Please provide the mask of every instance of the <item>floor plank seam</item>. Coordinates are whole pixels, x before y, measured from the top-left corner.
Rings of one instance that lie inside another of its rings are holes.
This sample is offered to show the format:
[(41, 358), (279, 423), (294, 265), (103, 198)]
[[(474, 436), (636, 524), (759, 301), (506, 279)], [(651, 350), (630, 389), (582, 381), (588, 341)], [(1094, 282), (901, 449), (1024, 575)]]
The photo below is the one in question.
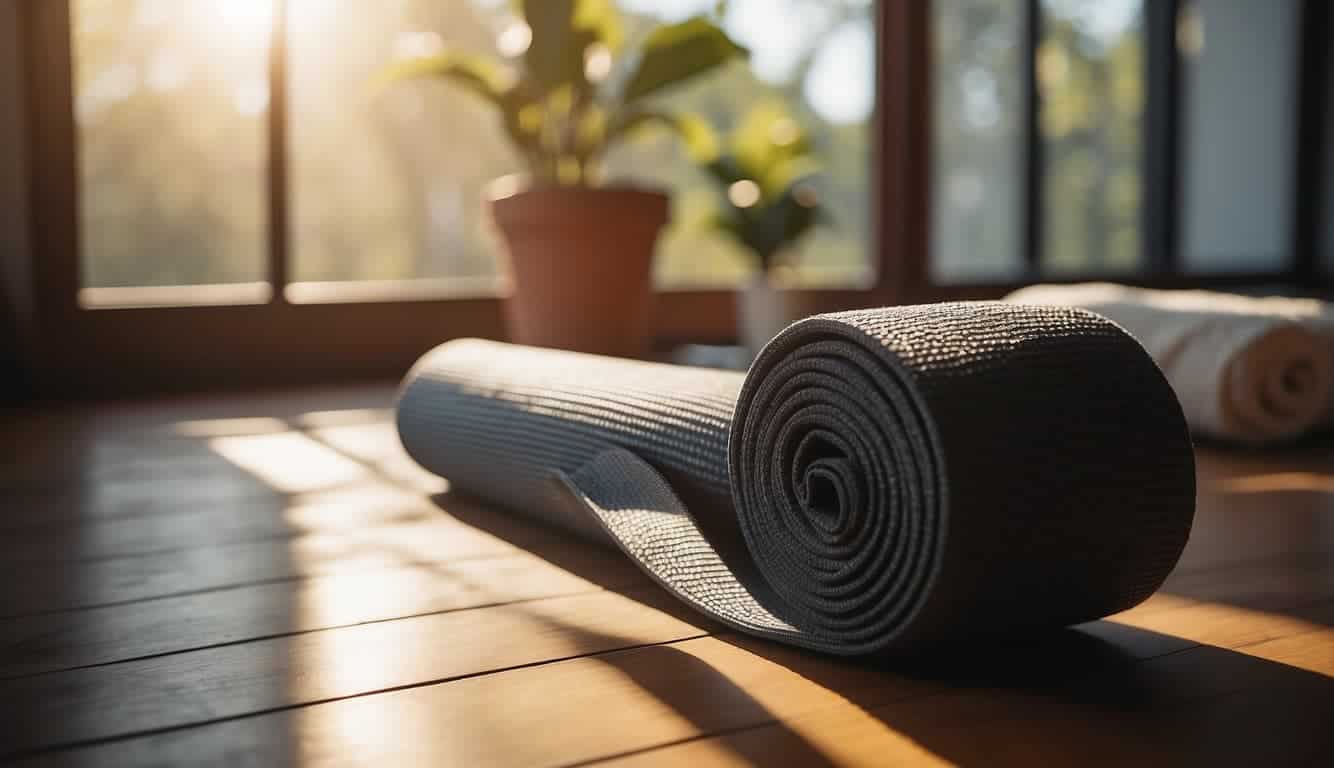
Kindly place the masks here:
[[(110, 523), (134, 520), (159, 519), (185, 516), (178, 509), (170, 510), (129, 512), (124, 514), (99, 514), (82, 517), (63, 517), (48, 519), (25, 520), (16, 524), (12, 523), (0, 524), (0, 535), (5, 535), (30, 531), (44, 531), (65, 528), (73, 529), (92, 524)], [(232, 499), (210, 501), (192, 507), (192, 511), (184, 514), (192, 514), (194, 509), (225, 508), (257, 500), (272, 499), (276, 497), (288, 499), (302, 494), (284, 493), (266, 489), (238, 496)], [(44, 494), (40, 497), (54, 501)]]
[(116, 742), (199, 728), (287, 711), (302, 709), (366, 697), (450, 683), (547, 665), (684, 642), (711, 636), (710, 631), (702, 631), (698, 634), (685, 636), (666, 641), (632, 644), (596, 652), (564, 656), (395, 686), (343, 696), (332, 697), (282, 706), (264, 708), (241, 714), (207, 719), (190, 723), (143, 730), (114, 736), (76, 741), (12, 753), (0, 753), (0, 759), (10, 760), (32, 758), (40, 755), (85, 748)]
[[(121, 559), (127, 559), (208, 550), (223, 546), (248, 544), (295, 539), (306, 536), (338, 534), (349, 529), (314, 529), (297, 530), (280, 534), (232, 539), (195, 546), (174, 547), (63, 559), (43, 559), (14, 561), (7, 566), (10, 571), (26, 570), (33, 566), (50, 567), (86, 563), (95, 563)], [(389, 519), (371, 525), (359, 526), (354, 530), (360, 530), (403, 525), (419, 524), (441, 519), (438, 515), (426, 515)]]
[(393, 565), (370, 565), (360, 568), (328, 573), (316, 573), (232, 583), (130, 599), (14, 614), (0, 614), (0, 621), (53, 615), (145, 603), (160, 600), (192, 596), (275, 584), (308, 582), (322, 579), (373, 573), (378, 574), (395, 570), (411, 570), (417, 568), (430, 568), (461, 563), (473, 563), (519, 557), (530, 552), (515, 547), (514, 551), (462, 556), (446, 560), (426, 561), (409, 561)]
[(596, 587), (591, 589), (540, 597), (501, 601), (458, 608), (407, 614), (391, 617), (310, 629), (261, 635), (244, 639), (214, 643), (183, 649), (160, 652), (106, 661), (18, 674), (0, 675), (0, 681), (15, 680), (155, 659), (213, 649), (283, 638), (300, 636), (411, 619), (481, 610), (570, 598), (608, 592), (619, 594), (618, 590)]

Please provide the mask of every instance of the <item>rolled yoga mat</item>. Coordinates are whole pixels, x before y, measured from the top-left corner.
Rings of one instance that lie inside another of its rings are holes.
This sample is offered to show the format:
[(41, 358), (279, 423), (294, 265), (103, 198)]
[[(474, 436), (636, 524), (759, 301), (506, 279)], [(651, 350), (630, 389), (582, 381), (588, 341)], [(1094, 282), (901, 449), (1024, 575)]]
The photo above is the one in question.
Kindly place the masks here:
[(1136, 337), (1160, 366), (1182, 402), (1188, 423), (1198, 434), (1232, 442), (1259, 444), (1286, 441), (1317, 430), (1334, 428), (1334, 308), (1317, 300), (1279, 297), (1260, 298), (1203, 291), (1152, 290), (1106, 283), (1028, 286), (1005, 298), (1014, 303), (1077, 306), (1102, 314)]
[(1194, 459), (1181, 409), (1161, 373), (1139, 344), (1108, 321), (1085, 310), (986, 303), (957, 303), (836, 313), (809, 318), (786, 329), (763, 350), (747, 374), (623, 360), (474, 340), (448, 342), (424, 356), (405, 379), (396, 415), (402, 442), (414, 460), (464, 491), (503, 508), (615, 544), (664, 587), (701, 612), (747, 633), (836, 654), (917, 652), (989, 635), (1082, 622), (1125, 609), (1150, 596), (1172, 569), (1187, 539), (1194, 511)]

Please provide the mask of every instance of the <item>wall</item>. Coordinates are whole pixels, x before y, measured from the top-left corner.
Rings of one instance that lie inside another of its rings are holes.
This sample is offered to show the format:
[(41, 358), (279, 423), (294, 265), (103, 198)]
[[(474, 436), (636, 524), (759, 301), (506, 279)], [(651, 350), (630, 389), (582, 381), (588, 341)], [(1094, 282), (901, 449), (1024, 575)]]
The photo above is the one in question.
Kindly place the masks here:
[(19, 5), (24, 0), (0, 0), (0, 373), (0, 400), (9, 400), (25, 388), (20, 362), (29, 358), (34, 321), (29, 238), (28, 173), (26, 151), (26, 115), (24, 91), (24, 66), (20, 36)]
[[(1323, 207), (1318, 247), (1321, 255), (1319, 260), (1327, 279), (1334, 279), (1334, 56), (1326, 52), (1326, 70), (1324, 77), (1323, 155), (1323, 166), (1321, 174), (1321, 192)], [(1334, 39), (1334, 14), (1328, 14), (1328, 28), (1324, 30), (1325, 40)]]

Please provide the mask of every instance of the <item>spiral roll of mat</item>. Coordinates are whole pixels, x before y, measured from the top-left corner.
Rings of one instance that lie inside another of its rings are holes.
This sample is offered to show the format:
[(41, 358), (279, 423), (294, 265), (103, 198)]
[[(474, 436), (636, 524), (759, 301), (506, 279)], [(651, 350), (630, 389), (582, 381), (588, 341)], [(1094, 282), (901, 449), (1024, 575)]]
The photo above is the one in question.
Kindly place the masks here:
[(1153, 593), (1174, 565), (1188, 536), (1194, 509), (1193, 453), (1180, 407), (1159, 370), (1136, 341), (1102, 317), (1077, 309), (984, 303), (956, 303), (836, 313), (807, 319), (788, 328), (763, 350), (747, 374), (668, 366), (470, 340), (446, 343), (426, 355), (405, 379), (398, 408), (399, 433), (409, 454), (457, 488), (503, 507), (619, 546), (666, 589), (713, 618), (750, 633), (830, 653), (865, 654), (922, 651), (994, 634), (1075, 623), (1126, 609)]

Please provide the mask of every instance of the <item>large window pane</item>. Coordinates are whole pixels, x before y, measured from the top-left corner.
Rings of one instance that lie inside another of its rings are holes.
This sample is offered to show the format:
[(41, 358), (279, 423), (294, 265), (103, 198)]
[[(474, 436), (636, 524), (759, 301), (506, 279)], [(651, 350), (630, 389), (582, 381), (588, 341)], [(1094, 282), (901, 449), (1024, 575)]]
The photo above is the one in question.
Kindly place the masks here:
[(1128, 273), (1140, 265), (1141, 121), (1144, 98), (1143, 33), (1141, 0), (1041, 0), (1042, 33), (1035, 63), (1041, 101), (1039, 120), (1042, 145), (1042, 248), (1044, 269), (1051, 273), (1092, 272)]
[[(488, 181), (520, 169), (492, 110), (476, 99), (438, 83), (407, 83), (376, 94), (368, 86), (375, 72), (396, 55), (448, 46), (495, 56), (500, 38), (515, 24), (507, 3), (494, 0), (290, 0), (290, 72), (293, 278), (308, 281), (437, 278), (470, 289), (490, 289), (499, 271), (481, 200)], [(808, 238), (792, 259), (799, 273), (810, 281), (845, 283), (867, 277), (869, 127), (874, 87), (873, 24), (868, 0), (789, 0), (746, 3), (731, 2), (725, 22), (730, 32), (753, 49), (754, 73), (740, 64), (663, 97), (663, 106), (701, 112), (725, 130), (756, 103), (778, 98), (812, 131), (826, 165), (820, 189), (835, 221)], [(730, 284), (749, 272), (749, 260), (724, 238), (703, 228), (702, 217), (716, 191), (669, 137), (648, 138), (614, 152), (608, 161), (611, 179), (666, 186), (676, 193), (673, 222), (660, 244), (656, 265), (660, 285)], [(656, 23), (712, 10), (713, 0), (622, 0), (629, 48)]]
[(74, 107), (78, 132), (83, 287), (94, 288), (252, 282), (264, 280), (266, 259), (265, 121), (268, 103), (267, 68), (271, 7), (268, 0), (73, 0)]
[(1022, 6), (1014, 0), (961, 0), (932, 3), (933, 82), (932, 277), (941, 281), (1012, 278), (1023, 269), (1024, 143), (1023, 81), (1027, 64), (1022, 42), (1024, 35)]
[(1194, 271), (1277, 270), (1290, 263), (1297, 73), (1299, 50), (1299, 4), (1296, 0), (1271, 0), (1261, 9), (1248, 0), (1196, 0), (1184, 9), (1178, 37), (1183, 51), (1181, 124), (1183, 176), (1182, 250), (1184, 267)]
[(445, 45), (496, 56), (495, 37), (508, 21), (501, 14), (469, 0), (289, 0), (289, 69), (292, 278), (303, 281), (454, 278), (485, 288), (495, 279), (497, 267), (482, 215), (483, 188), (491, 179), (519, 170), (495, 115), (482, 101), (437, 82), (412, 82), (376, 92), (371, 85), (377, 71), (401, 54), (426, 54)]

